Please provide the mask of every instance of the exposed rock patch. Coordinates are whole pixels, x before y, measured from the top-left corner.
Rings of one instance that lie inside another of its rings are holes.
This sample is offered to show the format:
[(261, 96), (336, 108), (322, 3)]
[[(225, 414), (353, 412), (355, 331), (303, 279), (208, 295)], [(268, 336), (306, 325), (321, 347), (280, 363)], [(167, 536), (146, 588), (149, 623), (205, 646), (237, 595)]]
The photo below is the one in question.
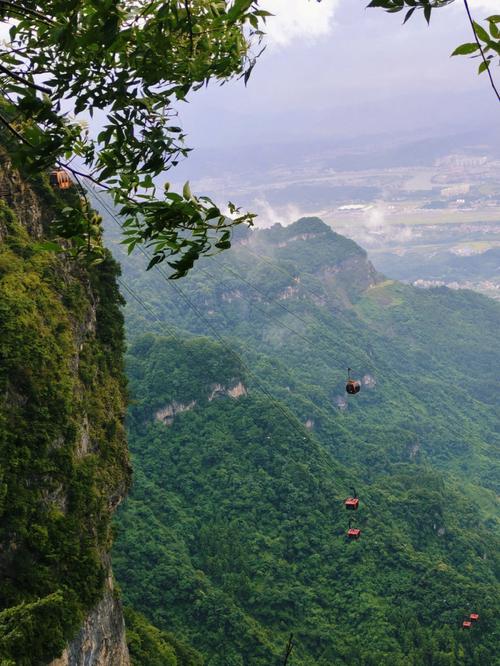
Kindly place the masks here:
[(114, 591), (112, 578), (109, 574), (106, 584), (104, 594), (101, 600), (87, 617), (79, 633), (64, 651), (61, 657), (51, 662), (50, 666), (129, 666), (130, 662), (125, 634), (125, 627), (121, 604)]
[[(159, 421), (168, 426), (172, 425), (177, 415), (184, 412), (192, 410), (197, 404), (197, 400), (192, 400), (188, 402), (179, 402), (175, 400), (155, 412), (154, 416), (155, 420)], [(213, 384), (210, 388), (210, 392), (207, 398), (209, 403), (218, 398), (227, 397), (235, 399), (247, 395), (247, 387), (240, 381), (231, 386), (227, 386), (219, 383)]]
[(368, 389), (373, 389), (376, 385), (377, 383), (375, 377), (369, 374), (366, 374), (362, 377), (361, 382), (364, 387)]
[(189, 411), (195, 407), (197, 403), (195, 400), (188, 403), (182, 403), (175, 401), (172, 402), (156, 412), (155, 415), (155, 419), (163, 423), (168, 426), (172, 425), (173, 422), (176, 415), (183, 412)]

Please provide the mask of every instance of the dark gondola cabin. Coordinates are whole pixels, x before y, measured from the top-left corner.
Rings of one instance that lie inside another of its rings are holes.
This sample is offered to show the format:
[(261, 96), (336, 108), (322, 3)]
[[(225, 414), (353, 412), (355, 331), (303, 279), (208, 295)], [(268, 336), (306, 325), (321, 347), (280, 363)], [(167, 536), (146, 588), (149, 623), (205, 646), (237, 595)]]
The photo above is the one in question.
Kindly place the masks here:
[(352, 496), (347, 498), (344, 503), (347, 510), (357, 510), (359, 505), (359, 500), (357, 496), (357, 494), (354, 488), (352, 488)]
[(50, 174), (49, 180), (52, 187), (59, 189), (68, 189), (72, 186), (72, 182), (70, 176), (65, 170), (61, 169), (54, 169)]
[(357, 380), (352, 379), (350, 375), (351, 369), (352, 368), (348, 368), (348, 377), (346, 385), (346, 392), (351, 395), (355, 395), (359, 392), (361, 387), (361, 383)]
[(475, 613), (471, 613), (469, 617), (470, 620), (473, 621), (478, 621), (479, 619), (479, 614)]
[(463, 629), (467, 629), (471, 627), (472, 623), (470, 621), (466, 620), (462, 622), (462, 625)]

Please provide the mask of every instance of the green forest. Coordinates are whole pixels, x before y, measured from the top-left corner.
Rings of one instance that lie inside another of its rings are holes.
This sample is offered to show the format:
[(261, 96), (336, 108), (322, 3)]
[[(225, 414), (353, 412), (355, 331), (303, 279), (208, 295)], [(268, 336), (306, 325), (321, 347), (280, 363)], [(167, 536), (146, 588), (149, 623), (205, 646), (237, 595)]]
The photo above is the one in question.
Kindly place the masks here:
[[(124, 279), (148, 307), (131, 298), (126, 307), (129, 345), (126, 363), (131, 401), (128, 418), (129, 442), (135, 471), (132, 492), (118, 516), (113, 562), (124, 599), (160, 630), (173, 633), (212, 665), (281, 664), (289, 634), (295, 635), (290, 665), (477, 665), (498, 663), (499, 634), (498, 408), (499, 304), (471, 292), (452, 292), (446, 289), (418, 290), (377, 275), (363, 250), (313, 217), (287, 226), (242, 234), (230, 253), (204, 262), (179, 286), (166, 280), (164, 271), (143, 272), (141, 257), (125, 258), (115, 242), (115, 225), (109, 225), (110, 243), (123, 263)], [(344, 388), (348, 365), (363, 383), (359, 395), (347, 396)], [(358, 512), (347, 512), (343, 503), (354, 487), (361, 501)], [(349, 517), (362, 533), (358, 542), (346, 539)], [(462, 621), (475, 611), (481, 619), (468, 630), (462, 629)], [(235, 385), (246, 389), (231, 397)]]

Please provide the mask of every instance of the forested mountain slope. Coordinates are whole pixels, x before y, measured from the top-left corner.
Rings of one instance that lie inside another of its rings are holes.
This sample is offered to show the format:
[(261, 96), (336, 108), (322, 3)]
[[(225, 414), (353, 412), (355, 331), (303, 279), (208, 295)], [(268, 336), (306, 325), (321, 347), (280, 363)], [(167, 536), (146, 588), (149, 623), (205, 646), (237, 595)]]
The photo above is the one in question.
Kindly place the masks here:
[[(387, 281), (373, 270), (362, 250), (315, 219), (306, 219), (288, 227), (243, 234), (233, 250), (209, 262), (179, 286), (170, 284), (154, 271), (144, 274), (136, 257), (124, 266), (126, 283), (152, 308), (147, 311), (128, 303), (130, 349), (128, 364), (132, 400), (129, 425), (135, 472), (134, 492), (121, 513), (115, 563), (125, 597), (155, 623), (186, 638), (212, 664), (279, 664), (289, 632), (294, 632), (297, 643), (291, 664), (496, 664), (499, 651), (498, 510), (494, 489), (498, 487), (498, 387), (500, 307), (472, 292), (420, 291)], [(359, 542), (345, 542), (348, 515), (342, 503), (353, 484), (362, 498), (356, 521), (363, 533)], [(361, 394), (347, 400), (343, 386), (348, 365), (364, 380)], [(477, 608), (482, 621), (468, 634), (460, 630), (462, 618)]]
[[(273, 395), (287, 402), (302, 422), (313, 421), (315, 434), (348, 464), (360, 463), (365, 472), (384, 469), (389, 462), (404, 462), (414, 458), (461, 474), (468, 480), (498, 490), (499, 472), (500, 343), (499, 338), (500, 305), (472, 292), (443, 289), (421, 290), (386, 280), (375, 272), (360, 246), (336, 234), (314, 217), (290, 225), (246, 234), (231, 251), (210, 260), (179, 284), (165, 281), (166, 272), (142, 271), (143, 256), (122, 257), (125, 280), (150, 306), (149, 313), (130, 298), (127, 307), (128, 337), (147, 331), (166, 333), (172, 325), (190, 333), (222, 336), (241, 355)], [(365, 377), (366, 389), (354, 400), (345, 401), (344, 382), (348, 365), (361, 377)], [(296, 391), (297, 381), (306, 386)], [(150, 312), (166, 324), (155, 321)]]

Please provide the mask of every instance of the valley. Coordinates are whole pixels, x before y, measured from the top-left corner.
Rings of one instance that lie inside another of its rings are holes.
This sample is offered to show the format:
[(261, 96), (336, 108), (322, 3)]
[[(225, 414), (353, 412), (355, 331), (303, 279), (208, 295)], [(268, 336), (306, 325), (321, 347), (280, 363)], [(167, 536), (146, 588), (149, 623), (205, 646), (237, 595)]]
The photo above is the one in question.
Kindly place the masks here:
[[(259, 214), (256, 223), (261, 228), (277, 223), (288, 224), (302, 215), (317, 215), (339, 233), (353, 239), (365, 248), (376, 268), (391, 277), (423, 287), (444, 285), (454, 288), (472, 289), (496, 299), (500, 298), (500, 263), (490, 264), (494, 253), (488, 256), (484, 273), (480, 268), (484, 252), (500, 247), (500, 149), (497, 139), (477, 133), (468, 135), (425, 137), (411, 141), (403, 136), (358, 138), (348, 146), (340, 143), (282, 146), (278, 156), (246, 151), (250, 166), (244, 170), (227, 168), (236, 157), (230, 152), (220, 164), (205, 158), (203, 151), (195, 164), (193, 185), (198, 191), (212, 190), (220, 201), (230, 199)], [(217, 173), (217, 177), (205, 177), (206, 172)]]
[[(161, 629), (173, 631), (212, 664), (279, 664), (289, 633), (295, 634), (294, 664), (424, 665), (430, 653), (435, 664), (494, 664), (496, 656), (488, 648), (497, 641), (498, 585), (496, 578), (499, 533), (498, 492), (498, 331), (500, 305), (475, 293), (442, 289), (421, 290), (387, 279), (373, 268), (364, 250), (316, 218), (304, 218), (288, 226), (250, 232), (240, 230), (232, 250), (202, 263), (180, 286), (166, 279), (165, 270), (144, 272), (142, 257), (120, 255), (127, 285), (147, 302), (148, 310), (130, 298), (126, 309), (129, 343), (127, 366), (132, 400), (129, 419), (129, 439), (135, 471), (135, 486), (119, 517), (113, 564), (126, 601)], [(354, 485), (361, 501), (353, 523), (362, 530), (360, 542), (346, 542), (349, 518), (342, 503)], [(485, 620), (470, 639), (461, 633), (461, 618), (476, 608)], [(364, 381), (360, 395), (348, 397), (343, 389), (348, 365)]]

